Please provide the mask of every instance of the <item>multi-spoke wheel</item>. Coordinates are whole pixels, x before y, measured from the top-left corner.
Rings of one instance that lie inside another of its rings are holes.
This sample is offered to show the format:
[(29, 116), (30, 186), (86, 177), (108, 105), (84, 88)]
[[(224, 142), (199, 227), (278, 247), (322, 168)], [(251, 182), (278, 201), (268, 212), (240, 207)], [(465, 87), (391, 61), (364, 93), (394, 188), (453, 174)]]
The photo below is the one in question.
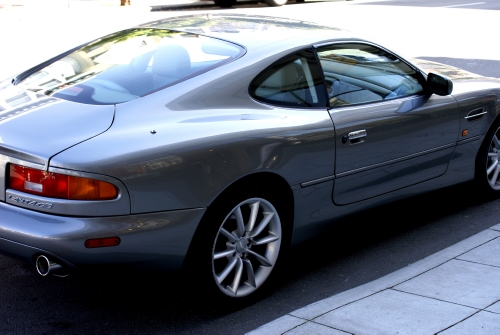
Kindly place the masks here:
[(475, 179), (480, 192), (484, 196), (496, 196), (500, 193), (500, 120), (496, 120), (486, 135), (476, 158), (475, 175)]
[(492, 137), (489, 144), (487, 153), (486, 162), (486, 174), (488, 183), (493, 190), (500, 190), (500, 165), (499, 161), (500, 153), (500, 128), (497, 128)]
[(235, 297), (244, 297), (254, 292), (266, 281), (275, 265), (279, 254), (282, 236), (281, 224), (278, 212), (272, 204), (265, 199), (256, 197), (242, 201), (229, 212), (218, 228), (212, 250), (212, 273), (216, 284), (221, 291), (228, 296)]

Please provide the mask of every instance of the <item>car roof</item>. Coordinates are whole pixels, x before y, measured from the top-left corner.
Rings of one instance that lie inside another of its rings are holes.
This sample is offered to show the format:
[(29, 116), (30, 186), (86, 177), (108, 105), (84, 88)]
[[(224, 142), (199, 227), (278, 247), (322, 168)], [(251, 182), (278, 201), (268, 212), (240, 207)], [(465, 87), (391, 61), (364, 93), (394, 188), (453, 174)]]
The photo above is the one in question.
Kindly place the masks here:
[(266, 47), (272, 48), (275, 43), (285, 41), (289, 42), (290, 47), (306, 44), (313, 44), (329, 40), (351, 38), (352, 34), (344, 30), (334, 27), (320, 25), (315, 23), (285, 18), (240, 14), (200, 14), (195, 15), (172, 17), (143, 24), (138, 27), (145, 28), (166, 29), (186, 32), (223, 39), (243, 46), (248, 50)]

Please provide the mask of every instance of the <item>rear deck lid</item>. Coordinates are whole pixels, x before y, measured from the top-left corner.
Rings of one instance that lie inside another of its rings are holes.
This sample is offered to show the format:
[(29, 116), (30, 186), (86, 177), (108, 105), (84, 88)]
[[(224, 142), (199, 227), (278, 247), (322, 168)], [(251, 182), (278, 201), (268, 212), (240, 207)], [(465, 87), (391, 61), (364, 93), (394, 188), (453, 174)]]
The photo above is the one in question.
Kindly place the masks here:
[(113, 122), (114, 112), (114, 105), (85, 105), (35, 93), (20, 88), (10, 84), (0, 83), (0, 155), (6, 156), (46, 166), (52, 156), (70, 147), (97, 135), (107, 130)]

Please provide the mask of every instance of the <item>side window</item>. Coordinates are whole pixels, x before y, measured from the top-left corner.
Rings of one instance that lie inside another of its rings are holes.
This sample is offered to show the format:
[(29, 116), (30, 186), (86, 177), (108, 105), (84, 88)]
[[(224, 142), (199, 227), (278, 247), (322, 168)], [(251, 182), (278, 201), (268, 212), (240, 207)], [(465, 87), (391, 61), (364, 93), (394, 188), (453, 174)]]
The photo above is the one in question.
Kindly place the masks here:
[(419, 81), (417, 72), (395, 56), (385, 51), (370, 45), (358, 44), (336, 44), (316, 49), (323, 70), (330, 107), (364, 103), (391, 99), (423, 92), (423, 88)]
[(311, 50), (305, 50), (300, 52), (286, 57), (277, 62), (265, 70), (254, 79), (251, 84), (249, 90), (251, 96), (260, 101), (276, 105), (302, 108), (313, 107), (327, 107), (326, 99), (322, 76), (313, 51)]

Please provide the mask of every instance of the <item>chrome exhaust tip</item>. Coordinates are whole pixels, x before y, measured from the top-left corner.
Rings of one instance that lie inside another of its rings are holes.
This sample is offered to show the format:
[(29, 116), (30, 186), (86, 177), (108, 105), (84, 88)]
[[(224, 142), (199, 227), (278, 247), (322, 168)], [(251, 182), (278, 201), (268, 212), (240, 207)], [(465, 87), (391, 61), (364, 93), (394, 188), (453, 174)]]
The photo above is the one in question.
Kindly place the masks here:
[(64, 277), (68, 276), (68, 275), (63, 266), (50, 260), (47, 256), (43, 255), (41, 255), (37, 257), (36, 262), (36, 269), (39, 274), (44, 277), (50, 274), (60, 277)]

